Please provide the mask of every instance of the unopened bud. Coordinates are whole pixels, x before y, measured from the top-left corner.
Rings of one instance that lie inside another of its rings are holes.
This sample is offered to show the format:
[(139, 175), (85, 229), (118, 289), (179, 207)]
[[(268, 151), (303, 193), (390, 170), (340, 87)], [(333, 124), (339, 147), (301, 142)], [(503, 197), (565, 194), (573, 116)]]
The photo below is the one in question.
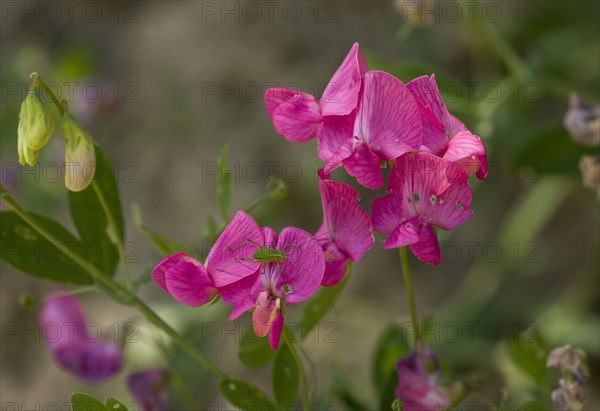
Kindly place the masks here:
[(38, 157), (38, 151), (47, 144), (52, 135), (54, 127), (54, 121), (52, 115), (40, 98), (35, 90), (30, 90), (22, 104), (19, 115), (18, 134), (18, 142), (19, 160), (21, 164), (35, 165)]
[(289, 189), (283, 180), (276, 178), (271, 178), (267, 186), (268, 191), (271, 198), (275, 200), (281, 200), (287, 197), (289, 193)]
[(574, 141), (585, 146), (596, 146), (600, 145), (600, 106), (591, 106), (581, 97), (575, 93), (570, 94), (569, 109), (566, 113), (564, 119), (564, 125), (571, 135)]
[(68, 189), (75, 192), (81, 191), (88, 187), (94, 176), (96, 165), (96, 159), (93, 139), (77, 122), (68, 112), (65, 112), (62, 122), (62, 126), (66, 140), (65, 165), (65, 184)]

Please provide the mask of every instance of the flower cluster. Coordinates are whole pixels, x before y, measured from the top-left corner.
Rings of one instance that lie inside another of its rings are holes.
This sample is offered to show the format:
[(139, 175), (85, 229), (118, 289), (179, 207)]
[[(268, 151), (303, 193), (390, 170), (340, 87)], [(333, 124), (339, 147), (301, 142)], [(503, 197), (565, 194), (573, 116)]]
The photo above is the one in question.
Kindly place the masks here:
[(585, 403), (583, 386), (586, 382), (589, 375), (586, 354), (582, 350), (573, 348), (569, 345), (555, 348), (548, 357), (546, 365), (547, 367), (559, 369), (561, 372), (561, 377), (559, 380), (559, 385), (552, 393), (552, 400), (555, 406), (560, 410), (578, 411), (582, 409)]

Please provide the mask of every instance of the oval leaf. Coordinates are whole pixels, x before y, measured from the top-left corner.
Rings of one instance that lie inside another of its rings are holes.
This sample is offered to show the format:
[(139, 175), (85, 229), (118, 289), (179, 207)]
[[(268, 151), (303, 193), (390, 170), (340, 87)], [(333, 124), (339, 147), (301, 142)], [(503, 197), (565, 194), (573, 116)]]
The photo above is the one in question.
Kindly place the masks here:
[[(49, 242), (13, 211), (1, 211), (0, 216), (0, 238), (1, 260), (33, 276), (52, 281), (77, 285), (86, 285), (94, 282), (85, 270), (74, 263), (60, 252), (55, 244)], [(56, 221), (33, 213), (28, 213), (36, 222), (55, 237), (73, 253), (80, 253), (82, 248), (81, 244), (69, 231)]]
[(275, 399), (280, 408), (286, 410), (292, 408), (295, 404), (298, 397), (299, 379), (299, 371), (298, 366), (287, 344), (283, 344), (279, 349), (276, 354), (273, 366), (273, 390)]
[(330, 287), (321, 287), (317, 294), (306, 303), (303, 310), (303, 314), (301, 322), (301, 338), (304, 339), (310, 334), (310, 332), (327, 313), (331, 309), (348, 280), (349, 276), (350, 264), (345, 277), (338, 285)]
[(238, 356), (241, 362), (247, 367), (253, 369), (260, 368), (266, 366), (271, 360), (274, 357), (275, 353), (270, 346), (267, 338), (261, 338), (256, 335), (251, 326), (243, 334), (238, 347)]
[(410, 351), (408, 344), (409, 338), (399, 325), (394, 324), (385, 328), (378, 339), (373, 359), (372, 372), (373, 382), (380, 399), (380, 406), (388, 409), (395, 398), (394, 391), (398, 383), (398, 379), (396, 369), (396, 365), (400, 359), (408, 355)]
[(108, 411), (108, 409), (98, 400), (88, 395), (81, 393), (74, 393), (71, 397), (71, 405), (72, 411)]
[(273, 403), (269, 397), (261, 390), (257, 387), (245, 381), (230, 379), (224, 379), (219, 384), (219, 389), (225, 398), (241, 410), (255, 411), (264, 410), (273, 410)]
[(112, 398), (108, 397), (105, 400), (105, 404), (106, 408), (110, 411), (128, 411), (127, 407), (118, 401)]

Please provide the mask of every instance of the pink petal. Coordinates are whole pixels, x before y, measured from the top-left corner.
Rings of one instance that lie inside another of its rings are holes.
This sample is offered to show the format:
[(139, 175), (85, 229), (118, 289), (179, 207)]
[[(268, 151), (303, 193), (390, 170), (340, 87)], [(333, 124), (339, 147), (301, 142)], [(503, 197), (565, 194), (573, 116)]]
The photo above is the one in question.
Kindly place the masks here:
[(279, 104), (275, 109), (272, 116), (274, 126), (277, 133), (284, 136), (289, 141), (299, 143), (307, 142), (315, 137), (321, 121), (321, 116), (319, 104), (312, 95), (304, 93), (297, 93), (295, 96)]
[(49, 297), (42, 305), (39, 319), (43, 337), (49, 347), (53, 350), (84, 340), (84, 336), (83, 332), (86, 324), (86, 320), (80, 304), (73, 296), (68, 295), (57, 297)]
[(238, 281), (219, 288), (218, 291), (221, 298), (225, 303), (235, 307), (230, 316), (230, 320), (231, 320), (236, 318), (253, 307), (259, 294), (263, 289), (259, 276), (259, 271), (257, 271), (253, 274), (245, 277)]
[(252, 315), (254, 331), (258, 337), (263, 337), (267, 335), (271, 325), (276, 316), (279, 309), (277, 306), (276, 301), (270, 299), (268, 291), (262, 291), (256, 301), (256, 305)]
[(469, 175), (476, 175), (480, 179), (485, 179), (488, 171), (488, 166), (486, 152), (484, 145), (480, 138), (468, 131), (462, 131), (455, 136), (449, 141), (448, 148), (443, 157), (446, 160), (456, 164), (464, 170)]
[(390, 74), (379, 71), (370, 71), (365, 75), (363, 96), (355, 124), (354, 135), (368, 144), (369, 148), (383, 160), (392, 160), (407, 152), (418, 150), (422, 143), (423, 133), (418, 107), (413, 96), (405, 85), (399, 80)]
[(397, 248), (417, 243), (419, 240), (419, 235), (422, 223), (420, 217), (416, 216), (401, 223), (395, 228), (387, 239), (384, 245), (384, 249), (388, 249)]
[(326, 88), (320, 100), (323, 116), (336, 116), (347, 115), (356, 107), (362, 82), (362, 78), (366, 72), (367, 66), (365, 61), (359, 51), (359, 44), (355, 43), (344, 60), (333, 76)]
[(152, 278), (155, 283), (166, 292), (169, 292), (166, 284), (165, 277), (165, 273), (171, 268), (177, 264), (183, 262), (194, 262), (201, 265), (201, 263), (183, 252), (181, 252), (168, 256), (161, 261), (152, 271)]
[(272, 350), (277, 350), (280, 340), (284, 322), (284, 317), (281, 311), (279, 309), (275, 318), (271, 324), (269, 332), (269, 340)]
[(419, 241), (411, 245), (411, 249), (416, 257), (421, 261), (435, 265), (439, 264), (441, 260), (441, 253), (437, 237), (431, 225), (425, 224), (419, 233)]
[(291, 289), (286, 298), (286, 303), (293, 304), (303, 301), (310, 297), (318, 288), (321, 283), (323, 277), (325, 266), (325, 262), (323, 252), (321, 246), (313, 236), (306, 232), (297, 228), (291, 227), (286, 227), (281, 231), (277, 244), (277, 249), (284, 251), (286, 254), (286, 260), (278, 266), (280, 273), (274, 286), (276, 290), (282, 290), (284, 284)]
[(349, 258), (339, 257), (337, 259), (331, 260), (326, 260), (325, 270), (323, 278), (321, 285), (326, 287), (336, 285), (342, 281), (345, 275), (348, 264), (350, 260)]
[(115, 342), (104, 342), (82, 341), (83, 342), (61, 347), (55, 351), (55, 357), (58, 363), (64, 368), (79, 378), (91, 382), (96, 382), (108, 379), (119, 372), (123, 364), (122, 348), (120, 344)]
[[(351, 154), (351, 150), (344, 148), (348, 146), (347, 142), (351, 141), (353, 136), (354, 121), (356, 116), (356, 111), (346, 116), (332, 116), (324, 117), (322, 123), (317, 132), (318, 153), (320, 158), (326, 163), (333, 162), (340, 164), (342, 160)], [(345, 150), (343, 152), (339, 150)]]
[(292, 99), (298, 95), (305, 94), (301, 92), (296, 90), (285, 88), (271, 88), (266, 91), (264, 97), (265, 106), (268, 114), (272, 117), (275, 110), (280, 104), (287, 101)]
[(367, 188), (376, 190), (384, 186), (384, 180), (380, 168), (380, 158), (367, 147), (365, 143), (361, 143), (356, 146), (354, 153), (350, 156), (344, 159), (342, 163), (348, 174), (356, 178), (360, 184)]
[(372, 204), (372, 223), (376, 231), (377, 231), (383, 234), (389, 234), (403, 221), (402, 204), (402, 198), (396, 193), (392, 193), (385, 196), (376, 198)]
[(338, 148), (337, 151), (333, 153), (327, 162), (324, 168), (324, 174), (331, 174), (334, 170), (343, 165), (343, 161), (352, 155), (354, 151), (354, 146), (357, 141), (355, 138), (345, 140)]
[(324, 224), (329, 233), (329, 237), (334, 240), (336, 247), (344, 251), (354, 262), (359, 262), (364, 253), (371, 248), (374, 242), (371, 223), (368, 215), (357, 202), (359, 195), (355, 189), (346, 183), (330, 180), (319, 179), (319, 185), (324, 216)]
[(255, 244), (264, 245), (263, 235), (260, 228), (254, 220), (246, 213), (242, 211), (238, 211), (234, 217), (217, 240), (215, 244), (212, 248), (206, 260), (206, 266), (209, 273), (213, 280), (215, 287), (219, 288), (237, 281), (247, 276), (254, 274), (260, 267), (260, 263), (252, 261), (253, 255), (258, 248)]
[(176, 264), (170, 268), (165, 272), (165, 280), (168, 291), (176, 300), (185, 305), (192, 307), (199, 307), (210, 301), (216, 294), (217, 290), (213, 285), (212, 280), (204, 267), (199, 262), (195, 261), (183, 261)]

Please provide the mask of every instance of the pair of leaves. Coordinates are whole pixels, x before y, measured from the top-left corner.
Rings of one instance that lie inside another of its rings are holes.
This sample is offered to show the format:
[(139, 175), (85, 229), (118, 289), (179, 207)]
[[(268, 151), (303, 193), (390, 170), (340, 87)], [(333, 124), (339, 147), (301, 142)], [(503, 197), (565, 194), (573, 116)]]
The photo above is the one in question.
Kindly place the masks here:
[(76, 393), (71, 396), (71, 407), (72, 411), (128, 411), (127, 407), (118, 401), (112, 398), (107, 397), (104, 404), (100, 401), (86, 394), (80, 393)]

